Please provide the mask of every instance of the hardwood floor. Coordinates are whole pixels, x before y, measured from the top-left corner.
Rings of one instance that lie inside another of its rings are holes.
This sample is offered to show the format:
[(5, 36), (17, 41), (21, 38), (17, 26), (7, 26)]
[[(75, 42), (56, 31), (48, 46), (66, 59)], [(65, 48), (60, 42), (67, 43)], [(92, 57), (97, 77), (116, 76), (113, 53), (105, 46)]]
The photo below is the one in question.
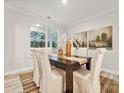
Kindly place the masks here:
[(100, 79), (101, 83), (101, 93), (119, 93), (119, 85), (118, 81), (117, 81), (103, 77), (101, 75), (101, 81)]
[[(32, 72), (28, 73), (25, 73), (20, 75), (19, 74), (20, 78), (23, 88), (24, 92), (20, 92), (23, 93), (40, 93), (38, 89), (32, 79), (32, 75), (33, 77)], [(117, 81), (110, 79), (109, 79), (105, 77), (100, 76), (102, 77), (100, 77), (101, 81), (100, 79), (101, 83), (101, 88), (102, 86), (101, 91), (101, 93), (119, 93), (119, 83)], [(13, 92), (16, 93), (21, 93), (19, 92)], [(7, 82), (5, 85), (6, 87)], [(6, 90), (6, 88), (4, 89)], [(8, 92), (4, 92), (6, 93)], [(11, 93), (10, 91), (9, 93)], [(5, 80), (6, 82), (6, 79)]]

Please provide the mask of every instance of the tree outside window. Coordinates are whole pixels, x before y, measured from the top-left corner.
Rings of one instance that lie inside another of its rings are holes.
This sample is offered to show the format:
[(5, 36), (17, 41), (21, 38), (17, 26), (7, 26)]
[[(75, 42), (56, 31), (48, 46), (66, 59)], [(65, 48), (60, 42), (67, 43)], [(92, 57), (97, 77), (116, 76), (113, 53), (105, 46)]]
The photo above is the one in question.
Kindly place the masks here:
[[(31, 27), (30, 38), (30, 46), (31, 48), (46, 47), (52, 47), (53, 48), (53, 52), (57, 52), (57, 48), (58, 46), (57, 42), (58, 38), (58, 34), (56, 29), (51, 27), (47, 27), (47, 31), (45, 27), (44, 28), (39, 25), (37, 26), (35, 26)], [(47, 45), (46, 43), (47, 41)]]
[(57, 52), (57, 46), (58, 46), (57, 42), (58, 38), (58, 34), (56, 30), (57, 29), (48, 28), (47, 31), (47, 41), (48, 39), (47, 44), (48, 42), (47, 47), (52, 47), (54, 52)]
[(30, 35), (32, 36), (30, 36), (31, 40), (31, 47), (35, 47), (33, 48), (38, 47), (45, 47), (45, 34), (41, 32), (31, 31)]

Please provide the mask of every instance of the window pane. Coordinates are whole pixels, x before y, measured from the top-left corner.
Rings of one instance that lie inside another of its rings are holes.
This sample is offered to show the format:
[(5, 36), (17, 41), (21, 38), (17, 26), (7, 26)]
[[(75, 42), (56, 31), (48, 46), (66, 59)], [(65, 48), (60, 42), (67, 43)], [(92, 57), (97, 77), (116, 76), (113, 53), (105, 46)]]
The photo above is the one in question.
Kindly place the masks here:
[(35, 41), (31, 41), (31, 47), (35, 47)]
[(31, 29), (30, 38), (30, 47), (36, 48), (39, 47), (45, 47), (46, 39), (47, 38), (47, 47), (52, 47), (54, 51), (55, 52), (56, 52), (58, 44), (57, 46), (57, 44), (58, 34), (56, 28), (48, 27), (47, 28), (47, 36), (46, 38), (45, 32), (46, 34), (46, 27), (43, 25), (35, 24), (31, 27), (30, 31)]
[(30, 35), (31, 41), (35, 41), (37, 38), (37, 32), (33, 31), (31, 31)]
[(47, 44), (48, 42), (47, 46), (49, 47), (52, 47), (53, 48), (53, 52), (57, 52), (57, 44), (58, 34), (55, 28), (52, 28), (48, 27), (47, 30), (47, 41), (48, 39)]
[(38, 47), (38, 43), (39, 42), (35, 41), (35, 47)]
[(45, 47), (45, 41), (41, 41), (40, 43), (39, 41), (39, 47)]
[(56, 41), (52, 41), (52, 46), (53, 48), (57, 48), (57, 42)]
[(31, 27), (30, 38), (30, 47), (35, 47), (33, 48), (41, 47), (45, 47), (45, 27), (42, 25), (34, 25)]

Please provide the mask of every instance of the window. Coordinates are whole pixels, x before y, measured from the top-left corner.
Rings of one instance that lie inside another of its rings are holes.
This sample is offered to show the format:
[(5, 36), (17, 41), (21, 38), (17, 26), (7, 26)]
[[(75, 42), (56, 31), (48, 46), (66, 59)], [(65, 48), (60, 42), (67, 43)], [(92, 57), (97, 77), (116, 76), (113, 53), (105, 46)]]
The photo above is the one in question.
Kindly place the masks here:
[(45, 47), (45, 34), (41, 32), (31, 31), (30, 35), (32, 36), (30, 36), (31, 40), (30, 43), (31, 45), (29, 46), (34, 47)]
[(30, 46), (31, 48), (46, 47), (52, 47), (54, 52), (57, 52), (58, 43), (57, 45), (58, 36), (57, 29), (55, 28), (50, 27), (46, 26), (48, 27), (42, 25), (36, 24), (38, 25), (35, 25), (31, 27), (30, 38)]
[(57, 29), (52, 28), (48, 28), (47, 31), (47, 47), (52, 47), (54, 52), (57, 52), (57, 48), (58, 44), (57, 42), (58, 38), (58, 34), (56, 30)]
[(39, 47), (45, 47), (45, 37), (46, 39), (45, 33), (45, 29), (46, 31), (45, 26), (37, 24), (35, 26), (34, 24), (31, 28), (30, 37), (30, 47), (36, 48)]

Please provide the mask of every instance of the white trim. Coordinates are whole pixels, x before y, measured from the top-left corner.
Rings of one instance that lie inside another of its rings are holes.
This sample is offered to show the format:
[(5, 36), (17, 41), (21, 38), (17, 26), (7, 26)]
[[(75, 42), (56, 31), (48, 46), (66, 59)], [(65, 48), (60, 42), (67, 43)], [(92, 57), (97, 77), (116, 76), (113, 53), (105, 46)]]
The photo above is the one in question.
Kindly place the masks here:
[(119, 81), (119, 74), (120, 73), (116, 72), (106, 69), (101, 69), (101, 76), (108, 77), (106, 78), (117, 80), (115, 81)]
[[(3, 6), (7, 8), (18, 12), (24, 14), (37, 18), (45, 22), (47, 22), (47, 24), (53, 26), (53, 28), (55, 24), (55, 26), (63, 27), (63, 28), (67, 27), (66, 24), (62, 24), (61, 22), (57, 21), (56, 20), (51, 18), (51, 19), (48, 20), (46, 17), (36, 14), (33, 13), (26, 10), (23, 10), (13, 6), (6, 4)], [(54, 25), (52, 25), (53, 23)]]
[(54, 19), (53, 20), (51, 19), (52, 20), (45, 19), (47, 18), (36, 14), (34, 14), (28, 11), (17, 8), (10, 5), (5, 4), (4, 6), (7, 8), (17, 11), (21, 13), (29, 15), (40, 19), (44, 21), (44, 20), (49, 23), (52, 23), (50, 22), (54, 23), (54, 25), (65, 28), (68, 28), (74, 25), (75, 25), (79, 24), (83, 22), (94, 18), (105, 14), (116, 10), (120, 8), (118, 6), (107, 10), (102, 12), (97, 13), (93, 15), (82, 19), (82, 20), (74, 22), (76, 23), (68, 24), (64, 24)]
[[(115, 81), (119, 81), (119, 73), (118, 72), (114, 72), (106, 69), (102, 69), (101, 72), (101, 76), (108, 77), (106, 78), (117, 80)], [(33, 71), (33, 67), (28, 67), (30, 68), (26, 68), (18, 70), (5, 73), (4, 76), (6, 76), (16, 74), (20, 74)]]
[(109, 13), (114, 11), (118, 9), (119, 9), (119, 7), (116, 7), (112, 8), (102, 12), (94, 14), (94, 15), (87, 17), (81, 20), (74, 23), (68, 25), (68, 27), (70, 27), (81, 23), (85, 21), (90, 20), (96, 17)]
[(119, 72), (112, 71), (107, 69), (103, 69), (102, 67), (101, 71), (102, 71), (113, 74), (118, 75), (119, 75)]
[(4, 76), (16, 74), (19, 74), (27, 72), (33, 71), (33, 67), (29, 67), (29, 68), (20, 69), (15, 71), (7, 72), (4, 74)]

